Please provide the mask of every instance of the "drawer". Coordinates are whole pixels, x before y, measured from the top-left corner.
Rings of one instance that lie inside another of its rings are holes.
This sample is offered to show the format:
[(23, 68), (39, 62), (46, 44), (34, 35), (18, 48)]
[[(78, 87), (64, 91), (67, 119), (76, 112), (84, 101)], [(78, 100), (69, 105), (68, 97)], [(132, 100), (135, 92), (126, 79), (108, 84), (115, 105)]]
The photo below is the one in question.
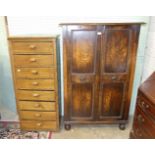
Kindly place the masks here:
[(149, 118), (147, 117), (149, 116), (145, 115), (137, 106), (134, 120), (134, 122), (137, 122), (138, 126), (147, 133), (153, 137), (151, 138), (155, 138), (155, 122)]
[(51, 78), (53, 79), (55, 76), (55, 68), (17, 68), (16, 67), (15, 72), (17, 78), (33, 79), (41, 79), (48, 78), (46, 79)]
[(154, 120), (155, 118), (155, 106), (150, 103), (152, 102), (149, 101), (143, 96), (139, 93), (139, 95), (137, 101), (138, 106), (141, 107), (142, 110), (147, 114), (151, 115)]
[(137, 139), (151, 139), (152, 138), (151, 135), (147, 134), (143, 129), (143, 128), (140, 127), (137, 122), (134, 122), (133, 127), (133, 132)]
[(48, 120), (46, 121), (52, 120), (56, 120), (56, 112), (43, 112), (29, 111), (20, 111), (20, 118), (23, 120), (31, 120), (29, 119), (34, 120)]
[(34, 91), (22, 90), (18, 90), (17, 92), (17, 96), (18, 100), (28, 100), (26, 101), (30, 100), (43, 101), (54, 101), (56, 100), (56, 96), (55, 91)]
[(26, 121), (21, 121), (20, 124), (22, 130), (55, 130), (53, 131), (57, 130), (57, 125), (56, 121), (30, 121), (24, 120)]
[(54, 102), (39, 102), (25, 101), (20, 101), (19, 100), (18, 105), (19, 110), (28, 110), (43, 111), (56, 111), (56, 103)]
[(54, 64), (54, 55), (15, 55), (13, 56), (14, 62), (14, 66), (17, 67), (28, 67), (26, 68), (33, 67), (50, 67), (54, 66), (55, 62)]
[(39, 53), (44, 54), (49, 54), (54, 53), (54, 45), (52, 41), (50, 42), (46, 42), (30, 41), (14, 41), (13, 43), (12, 41), (11, 47), (14, 54), (41, 54)]
[(17, 82), (17, 88), (20, 89), (25, 89), (40, 90), (54, 90), (55, 88), (55, 80), (53, 79), (46, 79), (36, 80), (32, 80), (18, 79)]

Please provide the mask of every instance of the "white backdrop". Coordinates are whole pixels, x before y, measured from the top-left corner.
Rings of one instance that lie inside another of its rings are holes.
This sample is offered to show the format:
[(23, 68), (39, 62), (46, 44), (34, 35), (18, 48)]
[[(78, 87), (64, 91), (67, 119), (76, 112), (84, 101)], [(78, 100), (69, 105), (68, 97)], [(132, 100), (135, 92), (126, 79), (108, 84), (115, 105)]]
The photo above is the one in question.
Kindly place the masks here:
[[(101, 23), (113, 23), (138, 22), (142, 22), (146, 23), (141, 26), (141, 30), (140, 34), (138, 51), (136, 67), (134, 84), (130, 110), (130, 114), (133, 115), (134, 111), (136, 98), (137, 94), (137, 89), (140, 83), (141, 79), (143, 64), (144, 54), (147, 36), (148, 29), (149, 17), (147, 16), (103, 16), (97, 11), (92, 10), (90, 13), (90, 11), (85, 13), (85, 17), (84, 14), (80, 11), (75, 13), (77, 13), (77, 14), (73, 16), (64, 13), (64, 16), (58, 16), (60, 15), (54, 16), (8, 16), (8, 24), (10, 36), (33, 35), (44, 35), (48, 36), (57, 34), (61, 34), (61, 29), (59, 26), (60, 23), (64, 23), (68, 22), (73, 23), (81, 23), (79, 22), (88, 23), (98, 22)], [(62, 97), (61, 95), (62, 105), (62, 116), (63, 114), (63, 84), (63, 68), (61, 64), (61, 81), (62, 85), (61, 91)], [(61, 42), (61, 46), (60, 48), (61, 56), (60, 60), (62, 65), (63, 64), (62, 53), (62, 40)], [(8, 102), (4, 98), (4, 102)], [(15, 105), (15, 103), (12, 103), (12, 106)], [(7, 52), (8, 51), (3, 51), (3, 53)], [(5, 71), (8, 68), (4, 68)], [(3, 81), (4, 81), (5, 84), (5, 78)]]

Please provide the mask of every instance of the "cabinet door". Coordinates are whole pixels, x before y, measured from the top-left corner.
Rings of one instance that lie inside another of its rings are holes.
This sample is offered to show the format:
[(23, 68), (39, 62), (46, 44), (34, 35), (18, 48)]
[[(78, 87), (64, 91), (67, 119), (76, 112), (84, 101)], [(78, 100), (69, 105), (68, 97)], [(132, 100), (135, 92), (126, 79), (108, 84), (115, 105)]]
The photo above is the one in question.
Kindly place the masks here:
[(102, 27), (102, 46), (100, 58), (100, 86), (99, 109), (99, 119), (123, 119), (123, 118), (126, 114), (129, 108), (129, 99), (127, 99), (131, 97), (131, 92), (132, 84), (131, 79), (131, 75), (132, 73), (133, 75), (136, 52), (136, 46), (137, 42), (136, 37), (136, 33), (135, 33), (138, 27), (134, 26), (127, 25), (121, 26), (116, 26), (112, 25), (114, 26), (106, 26)]
[(67, 26), (67, 30), (66, 30), (64, 35), (65, 37), (64, 41), (65, 45), (64, 44), (66, 50), (64, 54), (66, 53), (64, 60), (66, 60), (66, 67), (64, 67), (65, 72), (67, 76), (65, 80), (65, 120), (68, 121), (75, 120), (73, 121), (89, 120), (93, 120), (94, 118), (94, 108), (96, 100), (97, 93), (96, 88), (96, 81), (97, 47), (97, 37), (96, 26), (75, 26), (71, 25), (73, 26)]

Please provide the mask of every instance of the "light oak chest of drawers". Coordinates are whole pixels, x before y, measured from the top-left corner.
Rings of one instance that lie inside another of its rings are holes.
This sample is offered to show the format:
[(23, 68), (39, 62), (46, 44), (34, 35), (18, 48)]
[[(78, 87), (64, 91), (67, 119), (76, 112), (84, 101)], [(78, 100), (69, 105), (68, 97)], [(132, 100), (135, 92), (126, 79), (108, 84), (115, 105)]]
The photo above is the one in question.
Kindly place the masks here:
[(14, 83), (14, 85), (16, 96), (16, 101), (20, 122), (20, 128), (23, 130), (42, 130), (57, 131), (59, 128), (59, 124), (58, 87), (58, 70), (57, 59), (58, 55), (57, 48), (57, 37), (10, 37), (9, 40), (10, 53)]

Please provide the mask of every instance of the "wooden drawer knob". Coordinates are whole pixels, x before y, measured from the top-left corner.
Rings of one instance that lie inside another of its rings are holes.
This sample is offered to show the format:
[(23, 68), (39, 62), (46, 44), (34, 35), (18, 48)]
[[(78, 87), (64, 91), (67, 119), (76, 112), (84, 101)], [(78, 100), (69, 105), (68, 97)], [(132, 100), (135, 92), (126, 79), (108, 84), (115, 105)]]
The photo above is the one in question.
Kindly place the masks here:
[(37, 117), (41, 117), (41, 114), (37, 113), (34, 115)]
[(21, 69), (17, 69), (17, 72), (21, 72)]
[(33, 84), (32, 85), (36, 86), (40, 84), (39, 83), (35, 81), (31, 83)]
[(30, 45), (29, 48), (32, 49), (36, 49), (36, 45)]
[(37, 108), (38, 107), (40, 107), (40, 104), (37, 103), (33, 106)]
[(42, 123), (38, 123), (36, 124), (38, 127), (42, 126)]
[(38, 71), (34, 70), (32, 70), (31, 73), (34, 74), (38, 74)]
[(39, 97), (41, 95), (39, 94), (33, 94), (33, 97)]
[(35, 62), (38, 61), (34, 58), (30, 58), (29, 62), (30, 61), (31, 62)]

